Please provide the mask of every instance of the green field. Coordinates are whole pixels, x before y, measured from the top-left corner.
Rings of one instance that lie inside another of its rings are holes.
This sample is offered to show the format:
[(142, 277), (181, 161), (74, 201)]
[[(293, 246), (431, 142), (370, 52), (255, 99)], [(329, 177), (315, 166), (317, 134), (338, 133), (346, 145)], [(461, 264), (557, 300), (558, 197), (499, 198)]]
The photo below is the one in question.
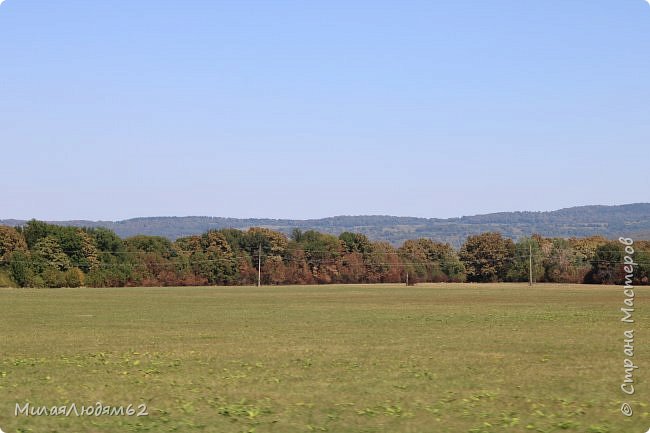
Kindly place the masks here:
[[(166, 432), (338, 432), (557, 432), (644, 432), (649, 428), (650, 366), (645, 361), (650, 353), (648, 289), (637, 289), (634, 325), (620, 323), (623, 288), (576, 285), (438, 284), (409, 287), (392, 285), (348, 286), (74, 289), (0, 289), (0, 428), (7, 433)], [(90, 405), (98, 402), (115, 406), (146, 403), (149, 416), (14, 416), (16, 403), (35, 406)], [(635, 329), (636, 393), (627, 400), (619, 388), (623, 376), (623, 329)], [(635, 414), (627, 419), (618, 410), (623, 400), (631, 403)]]

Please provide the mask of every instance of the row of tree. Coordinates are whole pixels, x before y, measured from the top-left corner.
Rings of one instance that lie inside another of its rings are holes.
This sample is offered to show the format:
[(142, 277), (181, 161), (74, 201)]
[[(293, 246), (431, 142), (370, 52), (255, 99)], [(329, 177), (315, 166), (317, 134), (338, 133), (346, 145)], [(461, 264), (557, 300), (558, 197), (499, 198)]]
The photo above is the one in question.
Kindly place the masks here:
[[(449, 245), (423, 238), (405, 241), (398, 249), (385, 242), (373, 242), (362, 234), (347, 232), (335, 236), (314, 231), (294, 230), (290, 237), (266, 228), (212, 230), (202, 235), (184, 237), (172, 242), (166, 238), (154, 236), (138, 236), (122, 239), (109, 229), (64, 227), (33, 220), (21, 227), (0, 226), (0, 272), (10, 277), (14, 284), (25, 287), (229, 285), (248, 285), (257, 283), (259, 266), (262, 284), (377, 283), (418, 282), (471, 282), (528, 281), (531, 271), (536, 282), (619, 284), (623, 282), (623, 244), (600, 237), (578, 238), (545, 238), (537, 235), (514, 242), (498, 233), (491, 232), (468, 237), (458, 252)], [(650, 270), (650, 241), (636, 241), (635, 246), (635, 284), (647, 284)]]

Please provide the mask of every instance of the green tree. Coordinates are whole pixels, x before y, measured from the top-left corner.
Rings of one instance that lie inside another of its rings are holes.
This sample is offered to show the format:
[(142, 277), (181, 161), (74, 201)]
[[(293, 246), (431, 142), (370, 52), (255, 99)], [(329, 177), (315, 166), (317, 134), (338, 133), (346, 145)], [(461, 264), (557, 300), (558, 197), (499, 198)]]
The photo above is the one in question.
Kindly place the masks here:
[(238, 281), (238, 275), (241, 265), (227, 240), (225, 235), (221, 231), (211, 230), (201, 236), (191, 236), (177, 239), (174, 246), (182, 259), (185, 260), (194, 276), (199, 279), (203, 279), (210, 284), (236, 284)]
[(533, 281), (540, 281), (544, 278), (545, 269), (543, 263), (543, 258), (541, 248), (537, 238), (523, 238), (519, 239), (515, 246), (514, 256), (512, 262), (507, 271), (506, 280), (516, 282), (530, 281), (530, 258), (532, 250), (532, 273)]
[(130, 284), (138, 284), (137, 275), (133, 272), (138, 266), (135, 254), (128, 254), (123, 240), (111, 230), (99, 227), (85, 230), (87, 234), (91, 237), (93, 244), (97, 249), (99, 262), (96, 266), (92, 266), (85, 278), (85, 285), (92, 287), (118, 287)]
[(41, 221), (36, 220), (32, 219), (23, 226), (22, 231), (23, 235), (30, 250), (33, 248), (40, 239), (52, 234), (53, 234), (53, 226)]
[(248, 230), (242, 240), (243, 247), (247, 253), (254, 257), (257, 257), (260, 245), (262, 249), (262, 256), (263, 262), (266, 256), (277, 256), (284, 257), (288, 243), (288, 240), (284, 234), (266, 228), (254, 227)]
[(587, 282), (599, 284), (619, 284), (623, 282), (623, 266), (624, 246), (618, 242), (609, 242), (600, 246), (596, 249), (592, 263), (592, 268), (587, 278)]
[(9, 267), (11, 279), (21, 287), (33, 287), (35, 274), (29, 252), (19, 250), (12, 253), (9, 258)]
[(108, 253), (113, 255), (117, 255), (125, 250), (124, 243), (120, 237), (116, 235), (113, 231), (105, 228), (100, 227), (87, 230), (89, 234), (93, 239), (96, 247), (101, 253)]
[(69, 257), (64, 252), (58, 240), (52, 235), (48, 235), (39, 239), (34, 246), (33, 251), (34, 256), (40, 260), (44, 264), (44, 268), (51, 268), (60, 271), (66, 271), (72, 267)]
[(301, 242), (303, 233), (301, 229), (297, 228), (293, 228), (291, 234), (290, 239), (295, 242), (299, 243)]
[(372, 244), (370, 240), (365, 235), (358, 233), (344, 232), (339, 235), (339, 239), (343, 244), (344, 251), (349, 253), (354, 252), (363, 254), (367, 254), (372, 253)]
[(650, 283), (650, 241), (636, 241), (633, 246), (635, 250), (634, 259), (638, 265), (635, 270), (634, 275), (634, 282), (638, 285), (646, 285)]
[(176, 254), (171, 242), (166, 238), (159, 236), (155, 236), (137, 235), (124, 240), (124, 244), (128, 252), (137, 253), (152, 253), (163, 258), (170, 258)]
[(233, 252), (238, 253), (246, 248), (246, 233), (240, 230), (231, 228), (223, 229), (217, 231), (223, 235), (230, 246)]

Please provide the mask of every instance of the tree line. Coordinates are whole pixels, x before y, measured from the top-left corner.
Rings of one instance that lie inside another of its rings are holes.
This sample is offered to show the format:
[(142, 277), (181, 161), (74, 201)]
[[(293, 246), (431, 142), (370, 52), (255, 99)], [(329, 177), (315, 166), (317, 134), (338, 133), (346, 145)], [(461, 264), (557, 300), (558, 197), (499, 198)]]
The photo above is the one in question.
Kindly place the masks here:
[[(32, 220), (19, 227), (0, 226), (0, 273), (20, 287), (80, 287), (227, 285), (251, 285), (257, 283), (259, 264), (261, 283), (267, 285), (293, 284), (361, 283), (438, 282), (527, 282), (531, 271), (535, 282), (621, 284), (625, 278), (622, 266), (624, 251), (621, 243), (597, 236), (582, 238), (548, 238), (537, 235), (514, 241), (493, 231), (469, 236), (458, 251), (448, 244), (425, 238), (407, 240), (397, 248), (386, 242), (371, 241), (364, 234), (345, 232), (337, 236), (316, 231), (295, 229), (290, 236), (265, 228), (211, 230), (201, 235), (187, 236), (171, 241), (164, 237), (139, 235), (122, 239), (109, 229), (60, 226)], [(635, 241), (635, 284), (647, 284), (650, 270), (650, 241)]]

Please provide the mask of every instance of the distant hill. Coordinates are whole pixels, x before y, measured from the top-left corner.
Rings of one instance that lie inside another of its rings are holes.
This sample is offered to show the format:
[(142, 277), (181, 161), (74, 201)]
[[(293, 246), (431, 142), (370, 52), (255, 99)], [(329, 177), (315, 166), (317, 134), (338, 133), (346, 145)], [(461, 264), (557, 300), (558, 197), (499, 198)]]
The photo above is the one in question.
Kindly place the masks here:
[[(265, 227), (283, 232), (289, 235), (294, 228), (305, 230), (312, 229), (337, 235), (344, 231), (360, 232), (375, 240), (384, 240), (399, 246), (404, 240), (423, 237), (450, 243), (456, 247), (460, 246), (468, 235), (491, 231), (497, 231), (508, 237), (515, 239), (535, 233), (550, 237), (580, 237), (600, 235), (610, 238), (628, 236), (638, 239), (650, 239), (650, 202), (615, 206), (584, 206), (568, 208), (547, 212), (505, 212), (445, 219), (385, 216), (339, 216), (309, 220), (245, 219), (197, 216), (179, 217), (147, 217), (116, 221), (49, 221), (53, 224), (92, 227), (105, 227), (115, 231), (120, 237), (128, 237), (140, 234), (163, 236), (173, 240), (179, 237), (203, 233), (210, 229), (230, 228), (245, 229), (252, 227)], [(25, 224), (24, 220), (0, 219), (0, 224), (13, 226)]]

